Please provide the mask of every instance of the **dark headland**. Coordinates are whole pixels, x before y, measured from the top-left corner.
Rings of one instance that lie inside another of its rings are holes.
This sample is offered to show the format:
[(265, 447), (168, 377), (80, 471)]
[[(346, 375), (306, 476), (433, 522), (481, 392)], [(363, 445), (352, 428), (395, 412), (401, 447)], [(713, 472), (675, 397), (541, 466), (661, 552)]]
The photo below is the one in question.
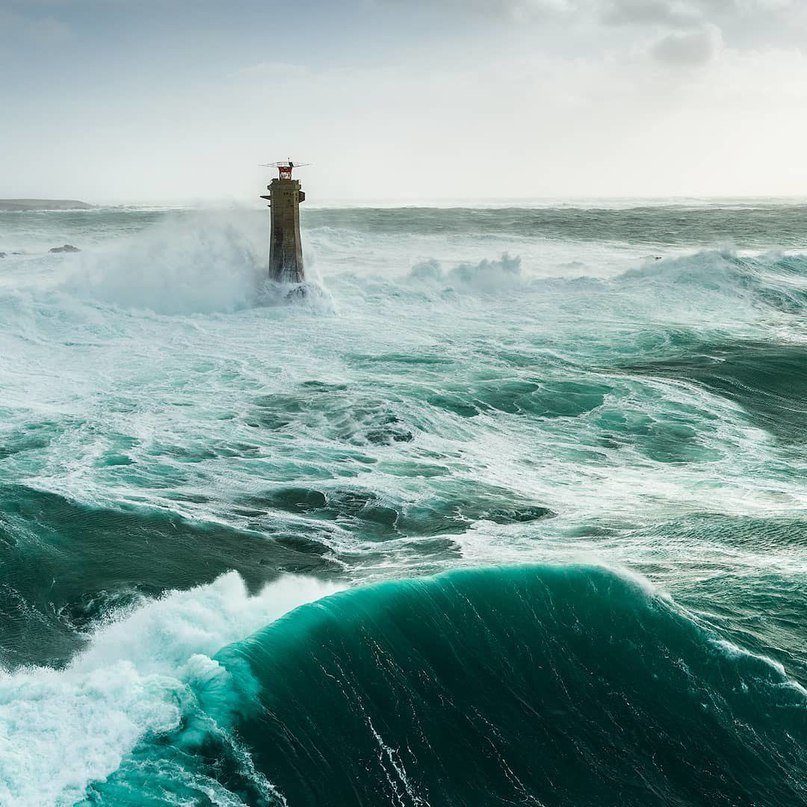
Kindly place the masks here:
[(38, 211), (88, 209), (92, 209), (93, 205), (75, 200), (26, 199), (0, 199), (0, 211)]

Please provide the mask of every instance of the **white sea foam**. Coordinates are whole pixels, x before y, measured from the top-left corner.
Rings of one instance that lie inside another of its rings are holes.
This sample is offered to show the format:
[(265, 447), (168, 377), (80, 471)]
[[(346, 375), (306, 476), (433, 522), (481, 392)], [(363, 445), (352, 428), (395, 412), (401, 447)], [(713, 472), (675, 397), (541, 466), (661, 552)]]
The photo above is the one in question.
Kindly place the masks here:
[(445, 268), (441, 262), (433, 259), (416, 264), (411, 271), (409, 278), (410, 282), (432, 283), (441, 288), (448, 288), (488, 293), (499, 292), (508, 293), (525, 282), (521, 269), (521, 258), (504, 253), (498, 260), (483, 259), (477, 263), (461, 263)]
[[(614, 531), (587, 542), (598, 556), (620, 563), (649, 563), (673, 585), (682, 568), (791, 568), (796, 556), (748, 546), (730, 551), (703, 540), (665, 544), (640, 538), (640, 525), (706, 511), (732, 517), (789, 516), (804, 500), (802, 456), (778, 442), (738, 404), (690, 379), (631, 374), (629, 366), (703, 346), (800, 338), (804, 319), (766, 303), (757, 291), (779, 293), (764, 282), (768, 269), (794, 289), (804, 260), (790, 255), (790, 275), (778, 256), (750, 258), (728, 250), (699, 251), (701, 243), (687, 232), (673, 246), (656, 248), (641, 237), (634, 243), (616, 243), (604, 224), (593, 234), (578, 219), (568, 238), (533, 236), (527, 227), (498, 229), (407, 228), (405, 213), (380, 229), (374, 212), (355, 213), (347, 224), (321, 217), (304, 222), (307, 266), (321, 269), (339, 315), (323, 317), (313, 304), (267, 305), (257, 290), (267, 248), (266, 213), (176, 213), (137, 233), (134, 213), (105, 212), (104, 237), (62, 232), (62, 216), (37, 235), (37, 244), (75, 243), (85, 250), (77, 255), (11, 256), (0, 263), (0, 374), (3, 447), (0, 482), (33, 486), (100, 507), (143, 506), (206, 522), (256, 528), (243, 502), (273, 486), (337, 486), (369, 492), (401, 509), (441, 500), (444, 482), (487, 484), (552, 509), (558, 517), (524, 525), (477, 524), (452, 542), (485, 561), (537, 559), (547, 546), (555, 559), (586, 542), (573, 528), (615, 522)], [(422, 553), (414, 535), (394, 541), (368, 541), (346, 518), (325, 524), (320, 539), (360, 577), (455, 561), (454, 551)], [(602, 399), (565, 416), (552, 401), (554, 381), (606, 386)], [(410, 440), (376, 439), (385, 430)]]
[(230, 572), (211, 584), (184, 592), (174, 592), (137, 608), (128, 615), (95, 631), (87, 648), (65, 669), (29, 668), (0, 674), (0, 804), (27, 807), (72, 804), (82, 797), (87, 783), (103, 779), (119, 767), (122, 759), (145, 733), (176, 729), (187, 701), (196, 697), (193, 686), (210, 693), (212, 680), (229, 676), (211, 657), (222, 647), (243, 638), (292, 609), (337, 590), (337, 586), (303, 577), (283, 577), (250, 598), (239, 575)]

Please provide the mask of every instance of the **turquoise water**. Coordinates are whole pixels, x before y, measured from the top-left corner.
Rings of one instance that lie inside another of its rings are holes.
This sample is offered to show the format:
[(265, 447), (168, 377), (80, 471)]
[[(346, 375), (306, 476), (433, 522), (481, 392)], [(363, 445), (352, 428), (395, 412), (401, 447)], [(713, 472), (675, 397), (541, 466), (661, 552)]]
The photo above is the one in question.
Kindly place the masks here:
[[(0, 216), (0, 500), (0, 804), (496, 805), (807, 804), (807, 338), (807, 207), (763, 202), (458, 209), (306, 209), (303, 224), (308, 268), (320, 292), (293, 302), (262, 282), (267, 222), (261, 212), (119, 209)], [(64, 242), (82, 248), (78, 255), (47, 253)]]

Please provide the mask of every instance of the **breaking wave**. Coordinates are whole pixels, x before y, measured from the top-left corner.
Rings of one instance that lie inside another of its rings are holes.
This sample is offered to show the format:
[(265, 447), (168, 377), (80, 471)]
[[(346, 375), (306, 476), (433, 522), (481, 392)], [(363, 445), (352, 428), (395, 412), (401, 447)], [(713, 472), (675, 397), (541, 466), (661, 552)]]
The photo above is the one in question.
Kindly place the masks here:
[(136, 607), (130, 613), (94, 631), (87, 648), (65, 668), (29, 667), (0, 675), (0, 803), (25, 807), (48, 804), (68, 805), (83, 801), (88, 783), (110, 776), (143, 737), (163, 737), (180, 727), (203, 691), (225, 693), (230, 674), (212, 656), (224, 645), (242, 638), (296, 606), (335, 590), (335, 586), (308, 578), (286, 577), (268, 586), (259, 594), (250, 598), (240, 577), (234, 571), (206, 586), (172, 594)]
[(720, 292), (730, 296), (742, 296), (763, 305), (791, 314), (799, 314), (807, 310), (807, 256), (770, 253), (754, 256), (744, 256), (732, 251), (709, 250), (667, 260), (650, 262), (641, 267), (628, 270), (617, 279), (620, 284), (649, 289), (664, 284), (694, 299), (694, 290)]
[(177, 804), (209, 799), (216, 804), (460, 805), (478, 803), (546, 805), (614, 803), (630, 805), (707, 803), (733, 805), (801, 803), (807, 795), (807, 693), (775, 663), (747, 653), (706, 629), (642, 581), (599, 568), (570, 566), (476, 569), (350, 590), (302, 607), (207, 660), (192, 695), (178, 704), (184, 719), (167, 718), (127, 756), (114, 774), (88, 788), (88, 803), (135, 804), (148, 796)]

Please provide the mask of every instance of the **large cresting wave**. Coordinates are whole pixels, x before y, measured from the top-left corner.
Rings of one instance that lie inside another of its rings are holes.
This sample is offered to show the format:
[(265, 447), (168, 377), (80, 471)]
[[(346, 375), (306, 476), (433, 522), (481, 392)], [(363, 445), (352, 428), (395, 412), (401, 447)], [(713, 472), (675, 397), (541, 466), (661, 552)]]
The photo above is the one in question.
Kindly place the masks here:
[(343, 592), (303, 606), (251, 637), (220, 652), (214, 660), (230, 672), (228, 697), (198, 698), (178, 730), (146, 739), (107, 782), (98, 782), (88, 791), (89, 803), (141, 804), (146, 796), (172, 803), (327, 805), (685, 805), (794, 805), (807, 799), (807, 693), (775, 663), (739, 649), (707, 630), (643, 582), (598, 567), (527, 567), (453, 571), (431, 578), (385, 583)]

